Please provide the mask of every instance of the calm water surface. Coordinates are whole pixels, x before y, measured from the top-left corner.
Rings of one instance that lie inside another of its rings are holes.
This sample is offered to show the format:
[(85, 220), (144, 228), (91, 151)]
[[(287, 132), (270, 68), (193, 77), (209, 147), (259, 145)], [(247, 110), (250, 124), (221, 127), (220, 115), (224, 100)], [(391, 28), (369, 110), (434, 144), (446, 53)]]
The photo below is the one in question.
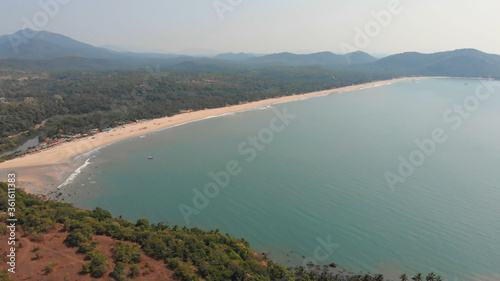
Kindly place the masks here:
[[(63, 187), (65, 200), (85, 208), (102, 207), (131, 220), (145, 217), (151, 221), (207, 229), (217, 228), (236, 237), (244, 237), (256, 251), (269, 253), (277, 261), (291, 265), (314, 259), (323, 264), (333, 262), (354, 271), (372, 271), (395, 275), (403, 271), (410, 273), (435, 271), (451, 280), (499, 280), (500, 236), (500, 82), (489, 82), (497, 90), (476, 105), (472, 98), (481, 81), (448, 78), (405, 82), (301, 100), (195, 122), (119, 142), (88, 156), (90, 164), (74, 182)], [(419, 149), (416, 142), (431, 138), (435, 129), (443, 130), (445, 141), (436, 145), (409, 177), (390, 188), (384, 175), (388, 171), (397, 175), (402, 158), (408, 160), (410, 153)], [(199, 201), (194, 205), (195, 190), (202, 192), (206, 185), (215, 181), (208, 174), (226, 170), (227, 162), (239, 164), (240, 174), (230, 177), (230, 184), (206, 202)], [(297, 116), (279, 132), (269, 135), (270, 121), (286, 108), (287, 113)], [(253, 160), (248, 137), (260, 135), (268, 143), (257, 149)], [(197, 213), (189, 216), (189, 225), (178, 208), (180, 204), (194, 208)], [(457, 111), (464, 100), (469, 104), (462, 112)], [(480, 93), (488, 94), (484, 87)]]

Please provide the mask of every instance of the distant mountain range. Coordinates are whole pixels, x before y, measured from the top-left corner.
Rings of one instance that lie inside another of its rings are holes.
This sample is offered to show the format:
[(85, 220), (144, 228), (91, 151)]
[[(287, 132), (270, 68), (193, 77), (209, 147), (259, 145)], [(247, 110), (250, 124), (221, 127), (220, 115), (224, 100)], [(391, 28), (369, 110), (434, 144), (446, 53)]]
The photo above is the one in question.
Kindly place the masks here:
[(257, 57), (258, 55), (251, 54), (245, 53), (223, 53), (225, 54), (221, 54), (214, 57), (216, 59), (232, 61), (244, 61), (248, 59)]
[(282, 53), (266, 55), (258, 57), (252, 57), (243, 61), (249, 64), (264, 65), (277, 65), (300, 66), (314, 65), (335, 66), (343, 66), (351, 64), (374, 62), (378, 59), (375, 58), (366, 53), (357, 51), (357, 52), (344, 55), (340, 55), (329, 52), (324, 52), (309, 54), (304, 54)]
[(427, 75), (434, 76), (438, 75), (464, 77), (487, 77), (489, 76), (500, 77), (500, 55), (489, 54), (473, 49), (461, 49), (458, 50), (428, 54), (410, 52), (394, 55), (380, 59), (370, 65), (366, 65), (367, 69), (373, 69), (382, 70), (400, 73), (404, 75)]
[(147, 53), (119, 52), (97, 47), (77, 41), (63, 35), (44, 31), (21, 30), (13, 34), (0, 36), (0, 66), (18, 65), (24, 67), (34, 67), (43, 69), (136, 68), (159, 64), (163, 66), (202, 70), (221, 71), (232, 71), (250, 68), (319, 66), (331, 69), (370, 72), (378, 72), (389, 73), (395, 76), (422, 75), (434, 76), (438, 75), (464, 77), (500, 77), (500, 55), (488, 54), (472, 49), (465, 49), (429, 54), (410, 52), (388, 56), (380, 59), (360, 51), (342, 55), (326, 52), (306, 54), (281, 53), (262, 55), (243, 53), (227, 53), (208, 58), (202, 58), (169, 54)]
[(6, 35), (0, 36), (0, 59), (18, 58), (21, 59), (50, 59), (73, 56), (78, 57), (96, 58), (115, 59), (120, 57), (120, 53), (103, 48), (98, 48), (88, 44), (83, 43), (62, 35), (45, 31), (35, 31), (27, 29), (16, 32), (11, 35)]

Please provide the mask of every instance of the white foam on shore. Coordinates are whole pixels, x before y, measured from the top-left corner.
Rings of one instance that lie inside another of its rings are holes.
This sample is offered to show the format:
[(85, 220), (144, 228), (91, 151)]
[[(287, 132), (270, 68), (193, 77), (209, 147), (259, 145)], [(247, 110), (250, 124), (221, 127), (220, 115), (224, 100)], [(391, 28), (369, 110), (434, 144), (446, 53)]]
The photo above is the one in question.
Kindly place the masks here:
[(209, 116), (202, 118), (194, 120), (187, 121), (173, 125), (167, 127), (161, 128), (151, 133), (154, 133), (161, 132), (166, 130), (181, 126), (196, 122), (220, 117), (231, 116), (240, 113), (248, 111), (250, 111), (253, 109), (245, 109), (247, 110), (236, 111), (232, 112), (224, 113), (217, 115)]
[(237, 114), (254, 111), (259, 110), (265, 110), (274, 108), (273, 104), (274, 105), (299, 101), (304, 100), (311, 98), (321, 97), (329, 95), (335, 93), (340, 93), (343, 91), (337, 92), (333, 91), (322, 94), (316, 95), (299, 99), (295, 99), (275, 102), (267, 105), (261, 105), (241, 110), (230, 112), (209, 116), (199, 119), (184, 122), (173, 125), (155, 130), (154, 133), (163, 131), (180, 126), (185, 125), (196, 122), (220, 117), (231, 116)]
[(264, 110), (272, 108), (271, 104), (267, 105), (261, 106), (263, 105), (261, 105), (254, 107), (251, 108), (243, 111), (239, 111), (241, 112), (250, 111), (260, 110)]
[(207, 116), (209, 117), (205, 117), (199, 120), (205, 120), (215, 118), (218, 116)]
[[(305, 100), (312, 98), (322, 97), (327, 95), (344, 93), (374, 87), (374, 86), (370, 86), (366, 87), (344, 90), (340, 91), (336, 91), (336, 89), (331, 89), (333, 91), (322, 94), (305, 97), (298, 99), (294, 99), (274, 102), (266, 105), (261, 105), (241, 110), (214, 115), (194, 120), (187, 121), (183, 122), (173, 125), (158, 129), (150, 133), (156, 133), (180, 126), (185, 125), (196, 122), (219, 117), (229, 116), (237, 114), (242, 113), (259, 110), (263, 110), (270, 109), (274, 108), (273, 105), (300, 101)], [(121, 140), (107, 144), (80, 155), (73, 159), (74, 161), (82, 156), (89, 155), (94, 152), (109, 145), (110, 145), (129, 139), (129, 141), (133, 141), (133, 137), (132, 137)], [(392, 81), (387, 83), (377, 84), (375, 86), (383, 86), (392, 84)], [(145, 134), (138, 137), (140, 138), (144, 138)]]
[(90, 159), (96, 156), (92, 156), (86, 160), (84, 164), (79, 167), (67, 178), (65, 182), (64, 182), (56, 188), (59, 189), (73, 182), (78, 175), (81, 174), (83, 169), (90, 164)]
[(100, 149), (105, 147), (109, 145), (110, 144), (105, 144), (107, 145), (100, 146), (89, 151), (81, 154), (75, 157), (73, 160), (74, 161), (81, 157), (87, 157), (94, 153), (95, 152), (99, 151)]
[[(301, 98), (299, 100), (295, 100), (285, 101), (286, 102), (296, 101), (300, 101), (316, 98), (327, 96), (332, 94), (333, 93), (341, 93), (339, 92), (326, 92), (328, 93), (314, 95)], [(285, 103), (283, 102), (278, 102), (281, 103)], [(276, 104), (278, 104), (277, 102)]]
[(299, 100), (284, 100), (286, 101), (281, 101), (273, 103), (272, 105), (276, 105), (286, 103), (298, 101)]
[(374, 88), (376, 87), (385, 86), (392, 85), (392, 82), (387, 82), (389, 83), (375, 84), (371, 86), (365, 87), (364, 89)]

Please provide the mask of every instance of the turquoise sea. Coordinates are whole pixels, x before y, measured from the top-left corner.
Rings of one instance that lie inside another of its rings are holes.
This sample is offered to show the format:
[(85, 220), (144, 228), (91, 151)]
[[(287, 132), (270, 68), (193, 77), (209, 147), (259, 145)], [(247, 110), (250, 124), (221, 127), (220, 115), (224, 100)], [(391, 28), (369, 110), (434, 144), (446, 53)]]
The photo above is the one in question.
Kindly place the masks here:
[[(271, 258), (288, 265), (300, 265), (309, 261), (325, 264), (332, 262), (355, 272), (377, 272), (397, 277), (402, 271), (409, 273), (434, 271), (449, 280), (500, 280), (500, 82), (468, 79), (431, 79), (408, 81), (279, 104), (203, 120), (128, 139), (84, 155), (88, 163), (72, 183), (61, 187), (65, 202), (73, 202), (77, 207), (92, 208), (99, 206), (130, 220), (146, 218), (153, 222), (165, 222), (171, 225), (216, 229), (247, 240), (255, 251), (269, 253)], [(386, 175), (399, 179), (388, 185)], [(219, 185), (210, 172), (218, 175)]]

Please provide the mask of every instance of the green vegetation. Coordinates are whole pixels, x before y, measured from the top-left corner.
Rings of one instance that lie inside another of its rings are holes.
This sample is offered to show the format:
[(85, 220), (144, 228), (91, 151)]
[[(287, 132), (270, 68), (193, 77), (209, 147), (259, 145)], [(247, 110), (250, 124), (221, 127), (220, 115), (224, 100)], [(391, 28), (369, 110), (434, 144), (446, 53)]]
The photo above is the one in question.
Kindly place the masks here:
[(132, 245), (121, 242), (117, 242), (114, 246), (112, 250), (113, 253), (117, 262), (120, 262), (130, 264), (135, 264), (140, 262), (141, 260), (141, 252), (137, 245)]
[(15, 156), (13, 155), (7, 155), (5, 156), (0, 158), (0, 163), (1, 163), (8, 160), (15, 158)]
[(42, 258), (43, 257), (41, 249), (39, 247), (35, 247), (32, 252), (35, 253), (35, 257), (31, 259), (34, 260), (38, 260)]
[(54, 267), (57, 265), (55, 264), (57, 263), (53, 262), (48, 264), (44, 267), (44, 271), (46, 275), (47, 275), (51, 274), (54, 270)]
[(3, 141), (2, 142), (0, 145), (0, 151), (5, 151), (11, 149), (12, 149), (18, 146), (20, 141), (20, 137), (11, 137), (11, 133), (7, 132), (4, 131), (1, 136), (2, 136)]
[(2, 269), (1, 271), (0, 269), (0, 281), (12, 281), (12, 279), (9, 279), (8, 272), (6, 269)]
[(100, 251), (93, 251), (87, 254), (87, 258), (90, 259), (90, 262), (84, 265), (83, 264), (82, 273), (87, 274), (89, 273), (91, 277), (95, 278), (99, 278), (104, 276), (104, 274), (108, 271), (109, 267), (110, 266), (106, 263), (107, 259), (106, 255)]
[(135, 278), (135, 277), (139, 276), (140, 272), (140, 267), (137, 265), (133, 265), (130, 267), (130, 271), (129, 275), (131, 278)]
[(43, 72), (21, 72), (12, 68), (10, 76), (15, 77), (21, 74), (30, 79), (25, 80), (11, 79), (0, 79), (0, 152), (10, 150), (34, 136), (39, 136), (42, 140), (64, 134), (88, 133), (92, 129), (103, 129), (138, 120), (177, 115), (179, 109), (199, 110), (220, 107), (270, 98), (333, 88), (393, 77), (388, 75), (351, 72), (341, 72), (317, 66), (312, 67), (273, 67), (262, 69), (241, 68), (233, 73), (220, 70), (187, 70), (182, 68), (162, 69), (158, 72), (130, 70)]
[(127, 280), (126, 270), (126, 266), (124, 263), (120, 262), (116, 263), (114, 270), (111, 274), (111, 277), (118, 281), (123, 281)]
[[(333, 276), (327, 272), (309, 271), (302, 267), (286, 268), (252, 251), (245, 239), (236, 239), (228, 235), (224, 235), (217, 231), (203, 231), (197, 228), (172, 228), (164, 224), (150, 224), (145, 218), (133, 223), (120, 218), (113, 218), (110, 213), (100, 208), (91, 211), (76, 209), (70, 204), (51, 201), (41, 201), (20, 190), (16, 190), (16, 212), (19, 225), (30, 235), (40, 235), (55, 227), (56, 223), (64, 224), (63, 230), (69, 232), (65, 241), (68, 247), (78, 247), (77, 252), (84, 254), (87, 262), (82, 269), (82, 274), (88, 274), (94, 278), (103, 277), (112, 268), (111, 276), (117, 280), (121, 280), (140, 275), (141, 270), (137, 265), (141, 260), (141, 253), (165, 262), (166, 267), (174, 271), (174, 277), (179, 280), (293, 280), (299, 281), (312, 280), (345, 280), (349, 281), (374, 280), (384, 280), (382, 275), (356, 275), (347, 277)], [(112, 248), (114, 267), (104, 253), (97, 249), (97, 243), (91, 239), (96, 235), (106, 235), (117, 241)], [(0, 182), (0, 211), (7, 210), (7, 184)], [(45, 274), (50, 274), (57, 264), (51, 263), (45, 266)], [(429, 281), (441, 280), (432, 273), (427, 276)], [(144, 268), (143, 275), (147, 274), (148, 270)], [(5, 223), (5, 215), (0, 220)], [(34, 252), (40, 250), (35, 247)]]
[(172, 55), (132, 54), (120, 53), (90, 46), (58, 34), (40, 31), (35, 32), (21, 53), (14, 53), (6, 36), (0, 36), (5, 44), (0, 44), (0, 51), (5, 59), (0, 59), (0, 152), (11, 150), (31, 137), (40, 135), (42, 139), (63, 134), (85, 133), (94, 128), (102, 129), (137, 120), (174, 115), (181, 109), (197, 110), (231, 105), (285, 95), (296, 94), (403, 76), (416, 76), (489, 77), (498, 79), (500, 75), (500, 56), (485, 53), (472, 49), (465, 49), (429, 54), (409, 52), (378, 59), (360, 51), (344, 55), (325, 52), (304, 55), (300, 54), (282, 53), (257, 56), (246, 54), (225, 54), (212, 58), (200, 58)]

